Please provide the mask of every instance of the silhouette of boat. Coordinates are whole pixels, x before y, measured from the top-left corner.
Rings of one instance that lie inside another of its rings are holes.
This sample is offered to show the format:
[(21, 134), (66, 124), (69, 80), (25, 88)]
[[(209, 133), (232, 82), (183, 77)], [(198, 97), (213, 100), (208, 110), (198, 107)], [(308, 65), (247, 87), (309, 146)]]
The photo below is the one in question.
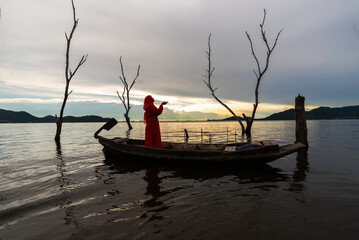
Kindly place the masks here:
[[(144, 140), (121, 138), (120, 137), (111, 139), (100, 136), (98, 136), (98, 140), (104, 147), (105, 152), (132, 159), (147, 160), (154, 160), (165, 161), (169, 163), (182, 163), (186, 162), (199, 163), (234, 163), (257, 164), (262, 164), (270, 162), (307, 147), (301, 143), (296, 143), (280, 146), (273, 141), (270, 140), (252, 143), (256, 145), (262, 144), (262, 147), (252, 148), (246, 148), (248, 143), (214, 144), (162, 142), (162, 149), (144, 146)], [(235, 150), (241, 147), (245, 149)]]
[(264, 164), (280, 158), (305, 148), (307, 146), (301, 143), (296, 143), (279, 146), (274, 140), (256, 141), (249, 143), (212, 144), (194, 143), (162, 142), (162, 148), (158, 148), (146, 147), (143, 140), (118, 137), (111, 139), (97, 135), (104, 129), (108, 130), (118, 123), (113, 119), (100, 128), (94, 135), (103, 146), (106, 153), (116, 155), (128, 159), (139, 161), (162, 161), (166, 163), (206, 163), (225, 164), (229, 163), (252, 164)]

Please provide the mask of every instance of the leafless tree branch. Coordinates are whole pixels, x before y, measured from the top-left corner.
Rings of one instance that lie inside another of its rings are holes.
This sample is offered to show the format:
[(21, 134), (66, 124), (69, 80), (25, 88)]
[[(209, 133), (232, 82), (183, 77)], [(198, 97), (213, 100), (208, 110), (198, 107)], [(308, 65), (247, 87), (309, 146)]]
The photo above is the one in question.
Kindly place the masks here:
[(55, 141), (60, 141), (61, 129), (62, 131), (63, 116), (66, 103), (69, 96), (72, 92), (72, 89), (69, 93), (69, 86), (72, 79), (81, 65), (82, 65), (86, 62), (87, 58), (88, 55), (83, 55), (81, 59), (73, 72), (70, 68), (70, 53), (71, 41), (73, 37), (75, 31), (78, 24), (79, 19), (76, 19), (76, 11), (75, 7), (74, 2), (75, 1), (71, 0), (73, 17), (73, 25), (69, 36), (65, 31), (66, 43), (67, 43), (65, 59), (65, 73), (66, 83), (64, 97), (60, 112), (60, 117), (56, 119), (57, 129), (55, 137)]
[(208, 51), (206, 51), (207, 58), (208, 62), (208, 68), (206, 71), (206, 75), (203, 76), (206, 77), (207, 81), (205, 80), (203, 80), (206, 85), (210, 91), (210, 95), (212, 95), (214, 99), (227, 109), (236, 119), (239, 123), (242, 129), (242, 134), (244, 134), (244, 126), (240, 118), (235, 114), (233, 110), (216, 96), (215, 92), (218, 88), (213, 89), (212, 84), (211, 82), (214, 69), (213, 65), (212, 67), (211, 54), (211, 33), (208, 38)]
[(257, 66), (257, 70), (260, 74), (261, 71), (261, 68), (259, 62), (259, 61), (254, 51), (253, 43), (250, 36), (247, 31), (245, 32), (250, 43), (251, 50), (252, 54), (255, 59)]
[(124, 115), (130, 131), (132, 129), (132, 125), (131, 125), (129, 116), (129, 112), (132, 106), (130, 104), (130, 92), (136, 81), (139, 75), (140, 69), (140, 65), (138, 66), (136, 75), (132, 81), (130, 85), (129, 84), (127, 81), (125, 74), (124, 67), (122, 61), (122, 57), (121, 55), (119, 60), (121, 69), (121, 74), (119, 77), (124, 86), (123, 89), (122, 95), (121, 96), (117, 90), (118, 97), (120, 98), (120, 99), (125, 108), (125, 112)]
[(256, 69), (252, 69), (255, 75), (257, 80), (255, 90), (255, 102), (253, 105), (253, 109), (251, 117), (247, 117), (244, 113), (242, 115), (246, 122), (246, 129), (244, 126), (240, 118), (222, 101), (216, 96), (215, 91), (218, 89), (212, 87), (212, 76), (214, 69), (212, 65), (211, 56), (211, 46), (210, 42), (211, 38), (211, 34), (209, 35), (208, 40), (208, 51), (205, 51), (207, 56), (208, 62), (208, 68), (205, 75), (201, 75), (207, 79), (203, 80), (210, 92), (210, 94), (236, 118), (240, 124), (242, 129), (242, 135), (246, 134), (250, 139), (252, 125), (255, 118), (256, 111), (258, 107), (259, 101), (259, 89), (260, 83), (269, 66), (269, 62), (271, 55), (275, 48), (277, 44), (280, 35), (283, 30), (279, 31), (272, 46), (270, 43), (269, 43), (264, 29), (264, 25), (266, 20), (266, 11), (264, 8), (264, 13), (262, 21), (259, 25), (260, 27), (261, 37), (266, 47), (266, 55), (264, 67), (262, 69), (259, 59), (256, 54), (254, 49), (254, 45), (252, 40), (248, 32), (245, 32), (250, 44), (251, 52), (256, 64)]
[(272, 46), (271, 47), (266, 36), (266, 33), (264, 29), (264, 26), (266, 18), (266, 11), (264, 8), (264, 13), (262, 23), (260, 24), (260, 28), (262, 39), (264, 42), (267, 49), (267, 55), (265, 61), (264, 69), (261, 69), (259, 61), (254, 51), (253, 43), (248, 33), (246, 31), (246, 34), (249, 40), (252, 54), (255, 60), (258, 70), (258, 72), (254, 71), (257, 81), (255, 89), (255, 103), (253, 104), (253, 108), (252, 112), (251, 119), (245, 118), (247, 122), (246, 132), (248, 136), (249, 135), (250, 135), (253, 122), (255, 118), (256, 111), (258, 107), (259, 103), (259, 89), (260, 83), (264, 74), (265, 74), (268, 69), (271, 55), (275, 48), (277, 44), (280, 35), (283, 30), (283, 29), (278, 32), (274, 42)]

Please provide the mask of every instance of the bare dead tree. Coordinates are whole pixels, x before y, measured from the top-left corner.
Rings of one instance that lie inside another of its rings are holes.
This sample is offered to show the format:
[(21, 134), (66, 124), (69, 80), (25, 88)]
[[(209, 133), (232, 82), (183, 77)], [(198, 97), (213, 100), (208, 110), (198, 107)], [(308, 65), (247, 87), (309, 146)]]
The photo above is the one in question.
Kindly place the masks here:
[(74, 71), (71, 70), (69, 65), (70, 65), (69, 61), (70, 57), (70, 51), (71, 41), (73, 37), (73, 35), (78, 24), (79, 19), (76, 18), (76, 14), (75, 7), (73, 0), (71, 0), (72, 5), (73, 17), (73, 26), (70, 34), (69, 37), (65, 31), (65, 33), (66, 41), (67, 39), (66, 58), (65, 73), (66, 83), (64, 97), (60, 112), (60, 116), (58, 119), (56, 114), (56, 121), (57, 129), (55, 137), (55, 141), (60, 141), (61, 131), (62, 131), (63, 115), (66, 103), (69, 96), (72, 92), (72, 89), (69, 93), (69, 86), (71, 81), (73, 77), (76, 73), (81, 65), (82, 65), (86, 62), (87, 58), (88, 55), (83, 55), (76, 67)]
[(211, 55), (211, 41), (210, 43), (211, 37), (211, 33), (208, 38), (208, 51), (206, 51), (206, 53), (208, 61), (208, 68), (206, 71), (206, 75), (202, 75), (208, 80), (203, 80), (206, 85), (210, 91), (210, 95), (212, 95), (215, 99), (217, 101), (229, 111), (236, 119), (239, 123), (241, 127), (242, 131), (242, 135), (244, 135), (245, 129), (245, 128), (240, 118), (236, 115), (232, 109), (227, 106), (229, 105), (227, 105), (216, 96), (215, 91), (219, 88), (213, 88), (211, 83), (213, 71), (214, 71), (214, 67), (212, 66)]
[(204, 77), (206, 77), (207, 81), (203, 80), (209, 89), (212, 96), (233, 115), (240, 125), (242, 130), (242, 135), (246, 134), (249, 139), (251, 135), (251, 130), (259, 102), (259, 86), (264, 74), (268, 69), (269, 65), (269, 61), (272, 53), (277, 44), (278, 39), (283, 29), (277, 34), (274, 44), (271, 47), (268, 41), (264, 29), (264, 25), (266, 17), (266, 11), (264, 8), (264, 16), (261, 24), (260, 25), (262, 39), (264, 42), (267, 49), (266, 62), (263, 69), (260, 64), (257, 56), (254, 51), (253, 43), (247, 31), (246, 34), (249, 40), (252, 54), (257, 64), (257, 68), (254, 72), (257, 80), (255, 91), (255, 102), (253, 105), (253, 109), (252, 114), (249, 119), (244, 113), (242, 114), (246, 122), (246, 128), (241, 120), (241, 118), (237, 116), (231, 108), (220, 100), (215, 94), (217, 88), (213, 88), (211, 83), (211, 79), (214, 69), (211, 62), (211, 46), (210, 44), (211, 34), (209, 35), (208, 40), (208, 51), (206, 51), (208, 62), (208, 68)]
[(130, 122), (129, 112), (132, 106), (130, 104), (130, 91), (135, 83), (139, 75), (140, 69), (140, 64), (137, 69), (137, 73), (131, 84), (129, 85), (125, 76), (124, 69), (122, 61), (122, 55), (120, 58), (121, 75), (119, 77), (124, 86), (123, 89), (122, 95), (121, 96), (117, 90), (117, 94), (122, 103), (123, 103), (125, 110), (124, 116), (126, 120), (129, 130), (133, 129), (132, 128), (132, 126)]
[(266, 55), (264, 68), (262, 68), (260, 64), (257, 56), (254, 51), (253, 43), (250, 36), (246, 30), (246, 33), (247, 37), (250, 43), (251, 51), (256, 63), (257, 67), (257, 69), (253, 69), (257, 81), (255, 89), (255, 102), (253, 106), (252, 114), (250, 120), (243, 112), (243, 116), (245, 119), (247, 124), (245, 133), (246, 131), (247, 136), (251, 136), (251, 130), (255, 117), (259, 102), (259, 86), (262, 79), (269, 66), (269, 62), (271, 55), (277, 44), (278, 39), (283, 29), (277, 33), (276, 39), (271, 47), (268, 41), (265, 30), (264, 29), (264, 25), (266, 18), (266, 11), (264, 8), (264, 14), (262, 22), (260, 25), (260, 28), (262, 39), (264, 42), (267, 50)]

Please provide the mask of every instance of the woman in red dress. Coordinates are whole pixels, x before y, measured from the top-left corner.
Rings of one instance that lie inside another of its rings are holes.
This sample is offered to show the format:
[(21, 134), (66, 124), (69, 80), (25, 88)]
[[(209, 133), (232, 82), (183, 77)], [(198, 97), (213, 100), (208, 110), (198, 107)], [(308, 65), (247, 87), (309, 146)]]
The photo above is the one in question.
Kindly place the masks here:
[(158, 119), (157, 117), (162, 113), (163, 109), (163, 105), (167, 105), (167, 102), (162, 102), (158, 109), (154, 104), (154, 99), (149, 95), (145, 97), (143, 109), (145, 110), (144, 117), (144, 123), (146, 124), (145, 137), (145, 146), (149, 147), (162, 148), (160, 129)]

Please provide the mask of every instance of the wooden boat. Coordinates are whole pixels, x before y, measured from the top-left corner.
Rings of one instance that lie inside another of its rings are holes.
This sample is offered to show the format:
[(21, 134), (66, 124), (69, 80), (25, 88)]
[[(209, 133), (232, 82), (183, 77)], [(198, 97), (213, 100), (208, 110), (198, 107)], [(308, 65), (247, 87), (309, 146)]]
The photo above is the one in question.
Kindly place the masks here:
[[(259, 141), (253, 141), (251, 147), (242, 149), (247, 143), (215, 144), (189, 143), (162, 142), (162, 149), (144, 146), (144, 140), (131, 139), (118, 137), (110, 139), (98, 135), (104, 129), (109, 130), (118, 122), (114, 119), (110, 120), (93, 135), (104, 146), (104, 150), (108, 153), (121, 156), (130, 159), (145, 161), (154, 160), (159, 161), (163, 161), (167, 163), (183, 163), (188, 162), (192, 164), (197, 163), (219, 163), (262, 164), (267, 163), (285, 156), (302, 149), (306, 149), (308, 147), (300, 142), (291, 144), (280, 146), (273, 140)], [(254, 146), (257, 148), (250, 148)]]
[(247, 143), (217, 144), (198, 144), (184, 143), (162, 142), (162, 149), (147, 147), (144, 146), (144, 140), (140, 140), (125, 138), (117, 138), (109, 139), (98, 135), (98, 140), (104, 147), (104, 151), (120, 156), (128, 158), (142, 160), (146, 161), (151, 160), (165, 161), (169, 163), (189, 162), (194, 163), (234, 163), (257, 164), (267, 163), (285, 156), (301, 149), (306, 149), (305, 145), (301, 143), (297, 143), (280, 146), (274, 141), (268, 140), (267, 141), (255, 142), (255, 144), (261, 144), (263, 147), (250, 149), (236, 150), (238, 146), (244, 145)]

